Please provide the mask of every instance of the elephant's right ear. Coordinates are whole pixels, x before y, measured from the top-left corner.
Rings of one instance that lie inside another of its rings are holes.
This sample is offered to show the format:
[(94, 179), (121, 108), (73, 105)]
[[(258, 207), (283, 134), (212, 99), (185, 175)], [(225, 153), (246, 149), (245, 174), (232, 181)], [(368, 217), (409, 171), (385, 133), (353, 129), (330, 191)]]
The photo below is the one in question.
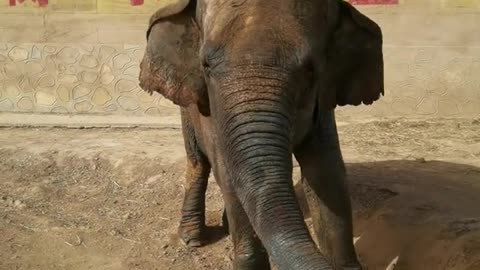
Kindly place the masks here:
[(175, 0), (175, 5), (171, 5), (164, 8), (160, 9), (151, 17), (147, 34), (147, 46), (145, 54), (140, 66), (140, 87), (150, 93), (157, 92), (173, 102), (180, 106), (186, 107), (192, 104), (198, 105), (203, 114), (208, 106), (208, 98), (206, 95), (205, 84), (199, 56), (199, 30), (194, 21), (194, 5), (187, 0)]
[(329, 91), (324, 92), (323, 99), (324, 104), (329, 108), (333, 108), (337, 105), (348, 105), (370, 104), (377, 100), (384, 92), (384, 72), (382, 46), (382, 32), (380, 27), (373, 21), (366, 16), (362, 14), (346, 1), (339, 0), (338, 18), (327, 52), (328, 87)]

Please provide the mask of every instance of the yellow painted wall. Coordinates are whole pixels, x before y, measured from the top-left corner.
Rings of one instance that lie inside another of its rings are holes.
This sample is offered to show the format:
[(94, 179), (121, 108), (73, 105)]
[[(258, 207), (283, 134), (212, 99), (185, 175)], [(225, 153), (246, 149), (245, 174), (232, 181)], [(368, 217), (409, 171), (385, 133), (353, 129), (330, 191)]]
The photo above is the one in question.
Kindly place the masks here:
[[(13, 7), (9, 5), (9, 0), (0, 0), (0, 112), (22, 112), (68, 114), (168, 115), (176, 111), (170, 102), (157, 95), (150, 96), (138, 87), (138, 68), (145, 45), (145, 32), (149, 17), (157, 8), (171, 0), (144, 0), (144, 5), (132, 6), (130, 0), (49, 0), (48, 6), (39, 8), (38, 1), (27, 0)], [(384, 35), (385, 77), (386, 96), (372, 106), (345, 107), (338, 109), (338, 115), (346, 117), (364, 117), (402, 116), (425, 117), (456, 116), (461, 117), (480, 116), (480, 0), (399, 0), (399, 4), (387, 5), (357, 5), (359, 9), (377, 22), (382, 28)]]
[(0, 0), (0, 13), (33, 13), (56, 12), (80, 12), (103, 13), (128, 14), (149, 14), (156, 9), (172, 1), (173, 0), (143, 0), (143, 4), (135, 5), (135, 0), (49, 0), (47, 7), (40, 7), (38, 0), (31, 0), (17, 1), (15, 6), (10, 6), (10, 0)]
[(471, 9), (480, 10), (480, 1), (476, 0), (441, 0), (443, 7), (450, 8), (462, 8)]

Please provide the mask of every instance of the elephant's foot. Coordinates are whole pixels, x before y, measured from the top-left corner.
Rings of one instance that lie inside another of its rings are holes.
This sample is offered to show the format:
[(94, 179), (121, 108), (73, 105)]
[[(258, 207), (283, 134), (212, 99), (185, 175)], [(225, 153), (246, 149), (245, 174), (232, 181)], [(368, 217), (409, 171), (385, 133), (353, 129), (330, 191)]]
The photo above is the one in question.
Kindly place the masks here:
[(354, 261), (349, 261), (347, 264), (344, 260), (343, 262), (339, 268), (341, 270), (363, 270), (362, 266), (361, 265), (357, 260), (352, 260)]
[(363, 268), (361, 264), (359, 263), (357, 259), (342, 259), (338, 258), (334, 260), (333, 259), (331, 255), (331, 253), (324, 253), (327, 254), (326, 257), (331, 259), (330, 262), (334, 267), (335, 270), (363, 270)]
[(180, 238), (185, 245), (191, 247), (198, 247), (202, 246), (203, 242), (204, 230), (205, 232), (204, 226), (192, 225), (189, 226), (184, 224), (179, 225), (178, 233)]
[(235, 256), (235, 259), (233, 263), (233, 269), (236, 270), (267, 270), (271, 269), (268, 254), (263, 250), (253, 254), (252, 253), (246, 254), (239, 254)]
[(342, 270), (361, 270), (363, 269), (359, 264), (357, 265), (345, 265), (340, 268)]

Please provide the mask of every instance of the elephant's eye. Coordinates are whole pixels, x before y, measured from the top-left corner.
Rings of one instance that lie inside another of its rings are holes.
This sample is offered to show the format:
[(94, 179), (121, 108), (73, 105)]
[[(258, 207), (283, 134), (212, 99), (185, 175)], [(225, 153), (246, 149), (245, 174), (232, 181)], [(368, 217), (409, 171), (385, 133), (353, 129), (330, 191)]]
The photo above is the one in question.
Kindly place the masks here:
[(202, 65), (205, 75), (208, 76), (210, 75), (210, 71), (211, 67), (210, 62), (209, 62), (207, 57), (204, 57), (202, 60)]
[(202, 64), (204, 71), (208, 76), (212, 70), (218, 71), (218, 67), (223, 63), (224, 59), (223, 51), (223, 47), (221, 46), (214, 45), (212, 42), (208, 42), (203, 46), (202, 51), (203, 56), (202, 59)]
[(207, 58), (208, 57), (204, 57), (202, 60), (202, 65), (204, 69), (208, 69), (210, 68), (210, 64)]

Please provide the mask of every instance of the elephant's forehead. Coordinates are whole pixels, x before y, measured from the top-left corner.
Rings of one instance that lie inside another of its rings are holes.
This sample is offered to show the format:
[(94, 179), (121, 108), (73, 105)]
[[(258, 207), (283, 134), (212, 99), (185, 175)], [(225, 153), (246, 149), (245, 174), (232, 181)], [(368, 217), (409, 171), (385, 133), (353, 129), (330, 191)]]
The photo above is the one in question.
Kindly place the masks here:
[(225, 37), (234, 35), (240, 37), (239, 40), (250, 36), (255, 33), (260, 34), (261, 32), (265, 33), (267, 30), (286, 35), (290, 33), (298, 34), (301, 28), (298, 22), (298, 16), (295, 15), (295, 1), (291, 0), (271, 0), (267, 1), (251, 0), (205, 0), (205, 13), (203, 17), (203, 24), (205, 28), (205, 36), (210, 40), (218, 40)]
[(206, 34), (210, 39), (220, 34), (222, 28), (224, 24), (225, 24), (232, 19), (227, 16), (233, 12), (229, 11), (224, 8), (223, 9), (220, 7), (225, 6), (226, 0), (206, 0), (206, 5), (205, 3), (206, 8), (205, 13), (203, 19), (203, 25), (205, 26)]
[[(235, 23), (239, 27), (243, 26), (245, 18), (243, 15), (247, 12), (250, 14), (254, 13), (251, 7), (247, 6), (249, 1), (247, 0), (205, 0), (205, 4), (206, 8), (205, 13), (203, 19), (203, 24), (206, 28), (206, 33), (209, 38), (214, 38), (222, 35), (222, 31), (227, 25), (231, 26)], [(246, 17), (251, 17), (253, 17), (253, 14)]]

